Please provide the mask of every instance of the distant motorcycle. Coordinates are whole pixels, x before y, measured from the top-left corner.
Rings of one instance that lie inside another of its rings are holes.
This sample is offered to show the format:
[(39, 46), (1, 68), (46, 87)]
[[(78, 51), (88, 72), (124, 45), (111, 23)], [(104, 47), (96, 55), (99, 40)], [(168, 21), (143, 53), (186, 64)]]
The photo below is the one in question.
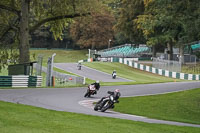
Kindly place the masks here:
[[(115, 96), (112, 94), (108, 96), (103, 98), (97, 102), (94, 108), (95, 111), (101, 110), (99, 111), (104, 112), (108, 109), (113, 108), (114, 108), (114, 104), (117, 103), (119, 103), (118, 99), (119, 97), (118, 95), (117, 99), (113, 97)], [(113, 92), (108, 92), (109, 94)]]
[(78, 63), (77, 68), (78, 66), (78, 70), (81, 70), (81, 63)]
[(84, 96), (85, 97), (91, 97), (89, 96), (93, 95), (97, 93), (96, 87), (95, 89), (95, 85), (89, 85), (86, 93)]
[(115, 69), (112, 74), (112, 78), (115, 79), (116, 79), (117, 74)]
[(116, 79), (116, 75), (118, 74), (114, 73), (112, 75), (113, 80), (114, 79)]

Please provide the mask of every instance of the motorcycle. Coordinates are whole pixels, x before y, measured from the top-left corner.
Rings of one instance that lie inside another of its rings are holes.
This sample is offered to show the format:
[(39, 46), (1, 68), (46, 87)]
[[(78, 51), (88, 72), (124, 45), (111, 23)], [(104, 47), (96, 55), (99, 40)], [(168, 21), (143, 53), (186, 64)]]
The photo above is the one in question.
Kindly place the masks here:
[(119, 103), (119, 101), (114, 99), (113, 95), (109, 95), (111, 96), (106, 97), (102, 100), (99, 100), (96, 104), (94, 108), (95, 111), (101, 110), (99, 111), (104, 112), (108, 109), (113, 108), (114, 108), (114, 104), (117, 103)]
[(78, 66), (78, 70), (81, 70), (81, 66)]
[(79, 71), (80, 69), (81, 71), (81, 64), (80, 63), (77, 65)]
[(116, 75), (118, 74), (114, 73), (112, 75), (113, 80), (114, 79), (116, 79)]
[(89, 96), (93, 95), (97, 93), (96, 89), (94, 85), (89, 85), (86, 93), (84, 96), (85, 97), (91, 97)]

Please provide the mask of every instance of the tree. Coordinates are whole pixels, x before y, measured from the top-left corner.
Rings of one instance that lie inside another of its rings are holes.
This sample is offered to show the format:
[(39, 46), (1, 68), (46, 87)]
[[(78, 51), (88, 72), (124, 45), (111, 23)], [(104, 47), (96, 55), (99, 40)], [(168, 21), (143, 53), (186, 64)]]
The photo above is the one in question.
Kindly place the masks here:
[(107, 10), (106, 11), (105, 6), (101, 11), (101, 13), (92, 13), (90, 18), (77, 18), (75, 22), (71, 25), (70, 30), (71, 35), (73, 39), (81, 48), (85, 48), (98, 49), (104, 47), (106, 47), (109, 43), (109, 39), (113, 40), (114, 33), (113, 30), (113, 25), (115, 20), (113, 15)]
[(180, 1), (178, 0), (145, 0), (145, 11), (143, 15), (139, 15), (137, 19), (134, 20), (137, 24), (138, 29), (142, 29), (144, 36), (147, 40), (147, 44), (152, 45), (160, 44), (162, 43), (166, 45), (167, 45), (169, 52), (169, 59), (172, 60), (172, 58), (173, 52), (172, 47), (178, 44), (181, 49), (181, 54), (183, 58), (183, 44), (197, 38), (198, 34), (196, 34), (199, 29), (198, 27), (197, 29), (197, 19), (199, 22), (199, 12), (200, 2), (196, 0), (189, 0), (191, 1), (185, 0)]
[(143, 0), (122, 0), (122, 2), (120, 4), (119, 19), (118, 17), (117, 22), (114, 28), (116, 32), (120, 32), (120, 34), (124, 35), (124, 37), (128, 39), (132, 42), (137, 43), (144, 43), (145, 41), (144, 37), (143, 36), (142, 30), (141, 30), (137, 28), (137, 24), (133, 20), (137, 18), (138, 15), (142, 15), (144, 11), (144, 5)]
[[(92, 12), (97, 11), (98, 0), (86, 0), (82, 1), (78, 0), (0, 0), (0, 15), (1, 13), (0, 20), (0, 28), (1, 34), (0, 32), (1, 47), (2, 49), (6, 37), (11, 34), (15, 37), (12, 44), (18, 44), (19, 52), (19, 62), (22, 63), (29, 62), (30, 57), (29, 52), (29, 35), (37, 29), (42, 26), (50, 27), (50, 31), (54, 33), (53, 34), (55, 39), (62, 39), (62, 35), (63, 31), (68, 25), (72, 20), (72, 19), (77, 17), (88, 16)], [(7, 60), (7, 58), (4, 59)]]

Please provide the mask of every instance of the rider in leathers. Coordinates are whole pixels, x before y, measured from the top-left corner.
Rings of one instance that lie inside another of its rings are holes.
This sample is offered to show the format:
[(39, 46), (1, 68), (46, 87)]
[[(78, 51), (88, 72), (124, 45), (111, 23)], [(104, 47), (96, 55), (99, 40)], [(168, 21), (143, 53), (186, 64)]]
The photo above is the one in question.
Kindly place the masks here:
[(100, 87), (100, 85), (99, 81), (95, 81), (97, 82), (90, 84), (93, 85), (94, 85), (97, 90), (98, 91)]
[[(113, 95), (114, 100), (118, 103), (120, 102), (118, 100), (121, 95), (120, 91), (118, 90), (120, 89), (116, 89), (114, 92), (110, 91), (107, 92), (108, 94)], [(99, 102), (99, 103), (103, 101), (103, 99), (107, 98), (108, 97), (103, 97)]]

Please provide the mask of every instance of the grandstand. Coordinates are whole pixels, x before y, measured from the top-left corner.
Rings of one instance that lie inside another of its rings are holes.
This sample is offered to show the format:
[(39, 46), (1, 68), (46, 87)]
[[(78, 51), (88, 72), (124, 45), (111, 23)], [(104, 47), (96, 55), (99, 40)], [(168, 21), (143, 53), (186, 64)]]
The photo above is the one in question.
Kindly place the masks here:
[(191, 49), (194, 50), (200, 50), (200, 42), (192, 45), (191, 44)]
[(126, 45), (122, 45), (120, 46), (114, 47), (107, 49), (99, 51), (98, 50), (98, 54), (102, 55), (100, 56), (104, 58), (104, 57), (108, 58), (106, 57), (125, 57), (127, 58), (132, 57), (130, 58), (135, 57), (139, 57), (143, 54), (149, 54), (150, 52), (150, 48), (145, 45), (141, 45), (138, 47), (133, 46), (135, 45), (129, 44), (124, 44)]
[(189, 44), (184, 44), (184, 53), (191, 54), (193, 54), (193, 52), (200, 51), (200, 41), (194, 41), (196, 42), (187, 43)]

